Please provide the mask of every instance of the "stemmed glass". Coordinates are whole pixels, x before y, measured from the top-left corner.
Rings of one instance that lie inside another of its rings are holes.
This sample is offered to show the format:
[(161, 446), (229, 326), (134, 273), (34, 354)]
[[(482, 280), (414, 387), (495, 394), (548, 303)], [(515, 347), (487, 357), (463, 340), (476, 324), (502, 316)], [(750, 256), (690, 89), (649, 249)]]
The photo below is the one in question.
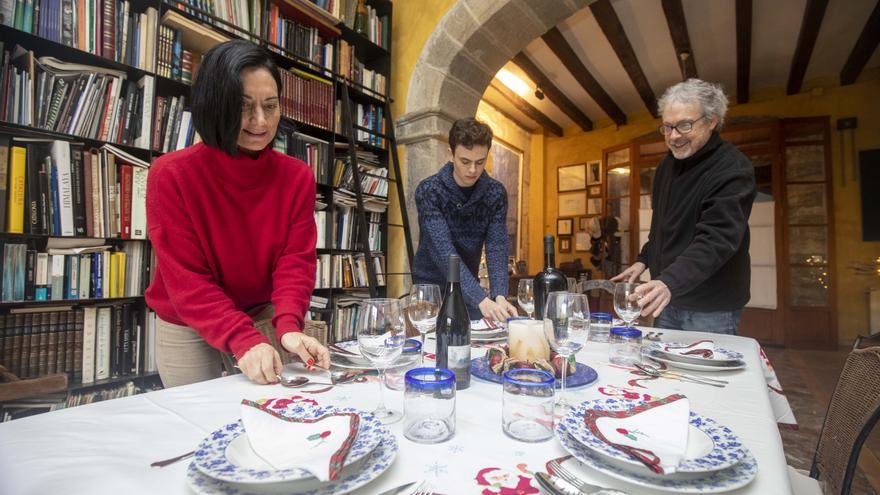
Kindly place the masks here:
[(370, 361), (379, 373), (380, 399), (379, 405), (373, 413), (376, 418), (386, 424), (394, 423), (402, 419), (403, 415), (400, 411), (390, 410), (385, 407), (384, 396), (385, 370), (401, 356), (402, 351), (405, 340), (405, 331), (402, 307), (398, 299), (366, 299), (361, 304), (361, 310), (357, 330), (358, 345), (362, 355)]
[(408, 302), (407, 309), (410, 320), (421, 336), (421, 358), (420, 363), (424, 363), (425, 344), (426, 334), (435, 328), (441, 302), (440, 287), (434, 284), (414, 284), (411, 289)]
[(617, 315), (625, 322), (627, 327), (632, 327), (633, 323), (637, 319), (641, 312), (641, 307), (635, 295), (635, 290), (641, 284), (636, 282), (620, 282), (615, 284), (614, 289), (614, 305)]
[(561, 356), (563, 361), (562, 372), (562, 388), (556, 405), (564, 410), (571, 407), (565, 399), (566, 386), (565, 382), (568, 368), (568, 363), (570, 356), (578, 352), (583, 346), (589, 330), (590, 313), (587, 297), (582, 294), (563, 292), (551, 292), (547, 297), (544, 312), (544, 329), (551, 347)]
[(517, 299), (520, 306), (528, 315), (529, 318), (533, 318), (534, 310), (534, 292), (533, 279), (519, 279)]

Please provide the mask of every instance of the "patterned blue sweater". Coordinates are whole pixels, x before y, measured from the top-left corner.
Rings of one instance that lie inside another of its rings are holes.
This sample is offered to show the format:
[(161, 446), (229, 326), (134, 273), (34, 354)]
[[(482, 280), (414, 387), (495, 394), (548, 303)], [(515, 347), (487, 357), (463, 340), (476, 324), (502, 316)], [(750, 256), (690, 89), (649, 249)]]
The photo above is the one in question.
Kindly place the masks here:
[(500, 295), (506, 295), (508, 290), (508, 235), (506, 226), (507, 196), (504, 186), (484, 172), (475, 184), (469, 198), (456, 183), (453, 177), (453, 165), (449, 161), (438, 173), (423, 180), (416, 189), (415, 196), (419, 216), (420, 242), (413, 263), (413, 283), (433, 283), (440, 286), (442, 291), (446, 283), (449, 255), (458, 254), (461, 258), (461, 281), (462, 291), (472, 319), (482, 318), (478, 305), (486, 296), (477, 278), (482, 249), (485, 243), (491, 300)]

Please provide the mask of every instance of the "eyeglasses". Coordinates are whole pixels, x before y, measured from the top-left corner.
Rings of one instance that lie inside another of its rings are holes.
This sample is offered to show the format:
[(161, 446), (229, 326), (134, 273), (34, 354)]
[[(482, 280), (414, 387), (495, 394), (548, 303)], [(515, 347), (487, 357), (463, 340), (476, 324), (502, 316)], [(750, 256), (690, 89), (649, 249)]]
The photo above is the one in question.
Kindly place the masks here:
[(693, 121), (687, 121), (681, 122), (675, 125), (671, 125), (665, 124), (659, 126), (659, 131), (663, 136), (670, 134), (673, 130), (677, 130), (681, 134), (685, 134), (690, 133), (693, 129), (695, 124), (700, 120), (706, 118), (706, 115), (704, 115), (699, 118)]

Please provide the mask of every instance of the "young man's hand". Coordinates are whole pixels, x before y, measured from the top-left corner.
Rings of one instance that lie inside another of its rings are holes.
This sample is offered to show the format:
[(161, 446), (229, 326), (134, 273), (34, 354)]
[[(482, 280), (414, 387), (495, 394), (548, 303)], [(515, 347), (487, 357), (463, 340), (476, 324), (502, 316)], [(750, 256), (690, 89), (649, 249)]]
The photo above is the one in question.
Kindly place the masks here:
[(495, 301), (493, 301), (487, 297), (479, 303), (479, 308), (484, 317), (492, 319), (494, 321), (498, 321), (502, 322), (507, 321), (507, 317), (514, 317), (518, 315), (516, 308), (509, 303), (504, 296), (498, 295)]
[(646, 267), (644, 263), (640, 262), (636, 262), (619, 274), (611, 278), (610, 281), (614, 282), (618, 282), (623, 281), (632, 283), (636, 281), (641, 274), (645, 271)]

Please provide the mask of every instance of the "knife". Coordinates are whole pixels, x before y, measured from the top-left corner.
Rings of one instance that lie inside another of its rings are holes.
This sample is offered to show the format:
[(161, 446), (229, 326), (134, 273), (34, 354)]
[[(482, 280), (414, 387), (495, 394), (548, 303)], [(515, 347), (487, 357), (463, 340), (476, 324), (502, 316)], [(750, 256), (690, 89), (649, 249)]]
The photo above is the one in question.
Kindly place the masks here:
[(391, 489), (383, 492), (377, 495), (397, 495), (406, 492), (406, 490), (412, 487), (417, 482), (412, 482), (402, 485), (398, 486)]
[(552, 495), (581, 495), (582, 492), (560, 478), (546, 473), (538, 472), (536, 474), (536, 478), (541, 487)]

